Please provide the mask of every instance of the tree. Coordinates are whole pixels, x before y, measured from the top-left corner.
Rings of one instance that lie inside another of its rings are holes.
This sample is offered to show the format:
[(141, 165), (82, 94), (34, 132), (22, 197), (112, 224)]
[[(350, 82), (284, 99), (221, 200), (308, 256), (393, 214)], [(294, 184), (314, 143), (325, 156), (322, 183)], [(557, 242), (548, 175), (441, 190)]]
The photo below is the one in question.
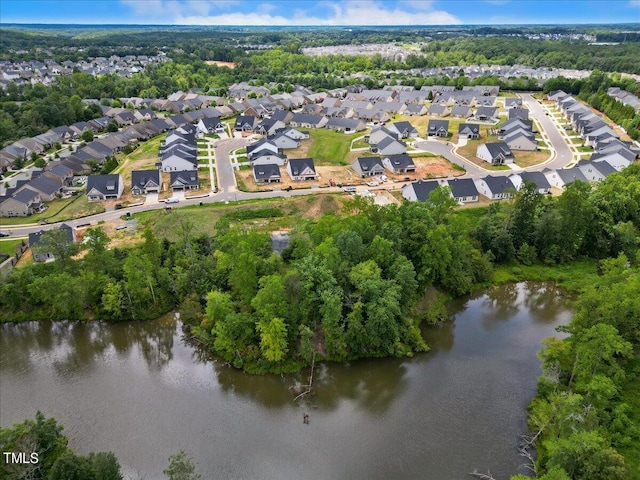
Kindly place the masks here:
[(88, 455), (88, 459), (91, 463), (94, 475), (95, 475), (95, 480), (122, 480), (121, 467), (115, 455), (111, 452), (103, 452), (93, 453), (93, 452)]
[(92, 141), (93, 141), (94, 137), (93, 131), (89, 129), (83, 131), (80, 138), (85, 142), (88, 143)]
[(228, 293), (224, 293), (216, 290), (210, 292), (207, 296), (206, 316), (200, 326), (207, 331), (210, 331), (217, 322), (225, 320), (227, 316), (234, 311), (234, 306), (231, 297)]
[(48, 477), (49, 480), (97, 480), (89, 458), (78, 456), (71, 452), (66, 452), (58, 458), (52, 467)]
[(55, 259), (59, 262), (60, 266), (64, 268), (67, 264), (70, 258), (78, 253), (80, 246), (69, 238), (69, 234), (67, 230), (59, 229), (53, 229), (46, 232), (41, 235), (38, 243), (32, 247), (35, 252), (40, 255), (52, 254)]
[(203, 477), (196, 472), (196, 468), (193, 460), (188, 454), (181, 450), (180, 452), (169, 457), (169, 465), (167, 469), (163, 470), (163, 474), (170, 480), (199, 480)]
[(287, 328), (285, 323), (281, 318), (275, 317), (268, 321), (261, 321), (257, 323), (257, 328), (260, 334), (260, 347), (264, 357), (270, 362), (280, 362), (285, 356), (288, 351), (287, 344)]
[(34, 163), (34, 166), (37, 168), (44, 168), (47, 164), (46, 160), (42, 157), (37, 157)]

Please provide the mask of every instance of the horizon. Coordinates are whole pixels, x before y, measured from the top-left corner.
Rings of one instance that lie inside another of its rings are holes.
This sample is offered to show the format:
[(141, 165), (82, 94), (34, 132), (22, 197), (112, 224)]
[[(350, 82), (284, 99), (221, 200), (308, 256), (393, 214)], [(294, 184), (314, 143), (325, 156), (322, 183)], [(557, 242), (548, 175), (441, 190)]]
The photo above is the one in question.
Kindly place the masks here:
[(3, 0), (0, 26), (130, 26), (256, 27), (432, 27), (558, 25), (640, 25), (640, 0), (523, 1), (519, 0), (347, 0), (339, 2), (332, 0), (305, 0), (294, 3), (287, 0), (222, 1), (218, 0), (95, 0), (90, 2), (73, 0)]

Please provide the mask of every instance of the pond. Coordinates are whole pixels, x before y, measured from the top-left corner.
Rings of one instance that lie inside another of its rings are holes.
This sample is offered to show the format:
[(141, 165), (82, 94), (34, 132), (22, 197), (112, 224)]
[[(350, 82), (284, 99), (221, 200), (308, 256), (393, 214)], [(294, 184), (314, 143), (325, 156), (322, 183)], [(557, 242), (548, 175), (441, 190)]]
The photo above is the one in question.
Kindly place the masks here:
[[(251, 376), (224, 365), (185, 340), (179, 323), (168, 317), (149, 322), (120, 324), (63, 322), (33, 322), (0, 326), (0, 424), (4, 427), (34, 416), (37, 409), (63, 423), (72, 448), (83, 455), (91, 451), (114, 451), (128, 476), (161, 479), (169, 455), (185, 450), (193, 456), (204, 478), (283, 479), (465, 479), (475, 469), (505, 480), (522, 470), (517, 448), (519, 435), (526, 431), (526, 406), (534, 396), (541, 363), (536, 356), (543, 338), (555, 334), (555, 326), (568, 323), (573, 313), (566, 298), (551, 283), (520, 283), (493, 287), (453, 301), (449, 306), (453, 320), (441, 327), (422, 329), (431, 351), (408, 359), (376, 359), (343, 364), (321, 364), (316, 366), (313, 397), (306, 403), (294, 402), (293, 384), (306, 380), (307, 371), (295, 376)], [(303, 424), (303, 412), (309, 412), (309, 425)]]

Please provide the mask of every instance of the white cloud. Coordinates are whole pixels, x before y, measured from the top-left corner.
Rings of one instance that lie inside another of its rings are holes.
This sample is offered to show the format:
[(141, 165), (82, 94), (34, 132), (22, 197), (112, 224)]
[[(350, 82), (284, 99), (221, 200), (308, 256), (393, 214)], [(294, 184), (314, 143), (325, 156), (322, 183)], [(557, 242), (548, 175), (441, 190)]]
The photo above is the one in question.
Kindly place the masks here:
[(640, 7), (640, 0), (629, 0), (629, 4), (633, 7)]
[[(404, 0), (399, 2), (397, 7), (391, 8), (381, 2), (370, 0), (327, 1), (315, 3), (312, 8), (289, 10), (290, 3), (284, 2), (278, 4), (266, 3), (257, 3), (250, 12), (238, 11), (220, 12), (222, 5), (228, 6), (228, 2), (220, 2), (212, 0), (189, 0), (185, 1), (171, 0), (121, 0), (122, 3), (132, 8), (134, 13), (146, 17), (162, 18), (164, 22), (172, 24), (197, 25), (270, 25), (274, 26), (307, 25), (404, 25), (457, 24), (461, 23), (460, 19), (446, 11), (432, 10), (432, 1)], [(239, 4), (246, 7), (245, 1)]]

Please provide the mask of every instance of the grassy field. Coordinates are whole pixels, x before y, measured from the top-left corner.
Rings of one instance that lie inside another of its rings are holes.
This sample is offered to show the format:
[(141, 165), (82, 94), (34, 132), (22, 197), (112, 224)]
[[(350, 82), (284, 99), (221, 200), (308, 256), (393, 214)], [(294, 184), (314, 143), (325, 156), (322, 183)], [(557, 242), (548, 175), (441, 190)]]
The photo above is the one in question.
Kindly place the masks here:
[(68, 199), (63, 199), (55, 200), (46, 204), (47, 208), (44, 212), (27, 217), (2, 218), (3, 225), (10, 225), (33, 224), (42, 222), (45, 223), (51, 223), (73, 219), (106, 211), (100, 203), (89, 203), (84, 192), (80, 192), (75, 196)]
[(341, 194), (324, 194), (310, 196), (282, 199), (268, 199), (246, 202), (233, 202), (229, 205), (223, 204), (215, 204), (180, 208), (169, 211), (159, 210), (143, 212), (133, 216), (143, 224), (153, 229), (159, 237), (165, 237), (174, 242), (181, 237), (181, 230), (184, 223), (189, 221), (193, 226), (192, 235), (207, 234), (215, 234), (215, 223), (225, 214), (232, 211), (245, 210), (256, 210), (266, 208), (279, 208), (284, 215), (277, 217), (232, 222), (233, 226), (242, 228), (245, 226), (254, 230), (265, 232), (286, 228), (297, 229), (325, 214), (339, 212), (342, 207), (342, 202), (347, 197)]
[(552, 281), (557, 283), (560, 287), (565, 289), (571, 293), (579, 293), (586, 287), (594, 283), (598, 276), (596, 261), (585, 260), (565, 264), (549, 266), (539, 264), (528, 266), (519, 264), (501, 265), (495, 267), (494, 276), (492, 284), (498, 284), (510, 282), (531, 281)]
[[(314, 159), (315, 164), (321, 166), (344, 165), (348, 165), (351, 157), (356, 158), (350, 154), (350, 144), (354, 136), (325, 129), (309, 129), (310, 139), (301, 141), (300, 147), (288, 150), (285, 152), (289, 158), (299, 158), (310, 157)], [(361, 156), (363, 152), (355, 152)]]
[(4, 253), (11, 256), (15, 255), (15, 249), (14, 251), (15, 246), (21, 243), (23, 239), (2, 239), (0, 242), (0, 253)]
[(125, 155), (120, 159), (120, 164), (113, 173), (122, 173), (126, 185), (130, 185), (131, 171), (136, 170), (152, 169), (158, 161), (158, 151), (160, 146), (160, 142), (166, 138), (166, 134), (161, 134), (145, 142), (139, 144), (137, 148), (131, 154)]

